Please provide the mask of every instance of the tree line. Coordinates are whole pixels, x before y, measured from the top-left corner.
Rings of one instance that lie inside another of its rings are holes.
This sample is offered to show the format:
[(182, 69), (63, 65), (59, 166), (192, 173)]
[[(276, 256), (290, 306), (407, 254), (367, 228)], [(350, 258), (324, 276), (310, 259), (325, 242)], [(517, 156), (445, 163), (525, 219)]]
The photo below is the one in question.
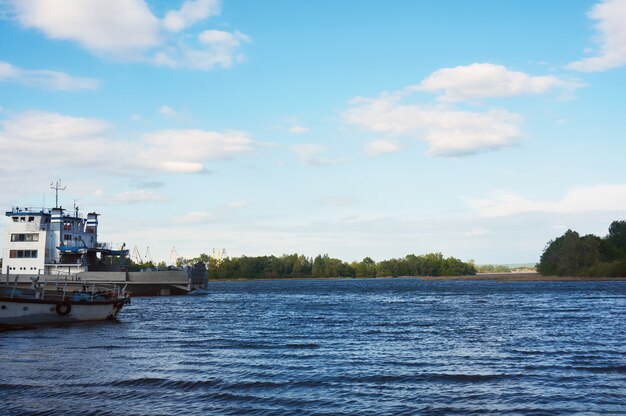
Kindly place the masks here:
[(581, 237), (576, 231), (568, 230), (561, 236), (548, 242), (537, 266), (539, 272), (544, 275), (571, 276), (620, 277), (626, 276), (626, 220), (611, 222), (608, 234), (603, 238), (590, 234)]
[(320, 278), (349, 277), (367, 278), (372, 277), (427, 276), (475, 275), (476, 271), (473, 261), (465, 262), (453, 257), (444, 258), (441, 253), (433, 253), (418, 256), (411, 254), (401, 258), (386, 260), (377, 262), (369, 257), (349, 263), (336, 258), (330, 257), (326, 254), (310, 258), (300, 254), (286, 254), (281, 256), (229, 257), (218, 260), (205, 254), (192, 259), (178, 258), (177, 267), (202, 263), (207, 266), (209, 279), (250, 279), (265, 278), (269, 279), (286, 278)]

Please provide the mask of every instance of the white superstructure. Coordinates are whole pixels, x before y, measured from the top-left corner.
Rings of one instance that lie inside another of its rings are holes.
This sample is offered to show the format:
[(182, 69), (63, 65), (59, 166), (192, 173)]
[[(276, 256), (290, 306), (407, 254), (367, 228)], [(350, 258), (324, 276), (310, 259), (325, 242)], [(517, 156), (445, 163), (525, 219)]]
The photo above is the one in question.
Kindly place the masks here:
[(68, 211), (61, 208), (43, 209), (14, 207), (11, 211), (5, 212), (9, 220), (6, 228), (5, 241), (2, 254), (3, 262), (3, 272), (13, 274), (54, 274), (58, 272), (72, 274), (88, 271), (90, 265), (94, 265), (98, 262), (98, 258), (104, 255), (127, 254), (125, 250), (112, 250), (104, 244), (99, 244), (97, 240), (98, 234), (98, 213), (88, 213), (85, 218), (78, 210)]

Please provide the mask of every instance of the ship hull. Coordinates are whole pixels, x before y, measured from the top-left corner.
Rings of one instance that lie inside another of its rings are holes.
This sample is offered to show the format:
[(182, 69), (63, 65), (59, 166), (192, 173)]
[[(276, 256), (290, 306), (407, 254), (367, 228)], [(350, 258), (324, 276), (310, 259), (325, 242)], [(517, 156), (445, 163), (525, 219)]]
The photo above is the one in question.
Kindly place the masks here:
[(56, 323), (67, 323), (87, 321), (111, 320), (116, 319), (124, 304), (124, 300), (106, 301), (96, 302), (44, 301), (33, 299), (27, 299), (5, 298), (0, 297), (0, 324), (7, 325), (26, 325)]

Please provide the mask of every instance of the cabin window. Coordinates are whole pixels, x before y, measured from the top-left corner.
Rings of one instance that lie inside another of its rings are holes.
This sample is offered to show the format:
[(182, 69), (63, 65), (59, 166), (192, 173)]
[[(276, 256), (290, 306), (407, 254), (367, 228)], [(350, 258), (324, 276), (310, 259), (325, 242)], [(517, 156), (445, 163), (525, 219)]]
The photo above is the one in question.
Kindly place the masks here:
[(18, 222), (18, 217), (11, 217), (13, 218), (13, 222)]
[(25, 222), (26, 221), (26, 217), (20, 217), (20, 222)]
[(34, 216), (29, 216), (28, 218), (28, 222), (34, 222)]
[(39, 234), (35, 233), (31, 233), (27, 234), (11, 234), (11, 241), (14, 242), (33, 242), (39, 241)]
[(64, 241), (71, 241), (72, 239), (72, 235), (70, 234), (64, 234)]
[(10, 250), (10, 258), (37, 258), (38, 256), (38, 250)]

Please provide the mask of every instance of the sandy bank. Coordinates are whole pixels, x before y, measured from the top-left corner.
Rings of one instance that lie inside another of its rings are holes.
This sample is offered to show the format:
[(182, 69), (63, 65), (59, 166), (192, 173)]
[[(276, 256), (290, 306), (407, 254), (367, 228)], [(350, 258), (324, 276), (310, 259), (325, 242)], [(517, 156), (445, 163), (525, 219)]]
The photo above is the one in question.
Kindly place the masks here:
[(626, 281), (626, 277), (584, 277), (574, 276), (570, 277), (560, 276), (544, 276), (538, 273), (490, 273), (488, 274), (480, 274), (473, 276), (431, 276), (421, 277), (425, 280), (488, 280), (512, 282), (515, 281), (521, 282), (542, 281)]

